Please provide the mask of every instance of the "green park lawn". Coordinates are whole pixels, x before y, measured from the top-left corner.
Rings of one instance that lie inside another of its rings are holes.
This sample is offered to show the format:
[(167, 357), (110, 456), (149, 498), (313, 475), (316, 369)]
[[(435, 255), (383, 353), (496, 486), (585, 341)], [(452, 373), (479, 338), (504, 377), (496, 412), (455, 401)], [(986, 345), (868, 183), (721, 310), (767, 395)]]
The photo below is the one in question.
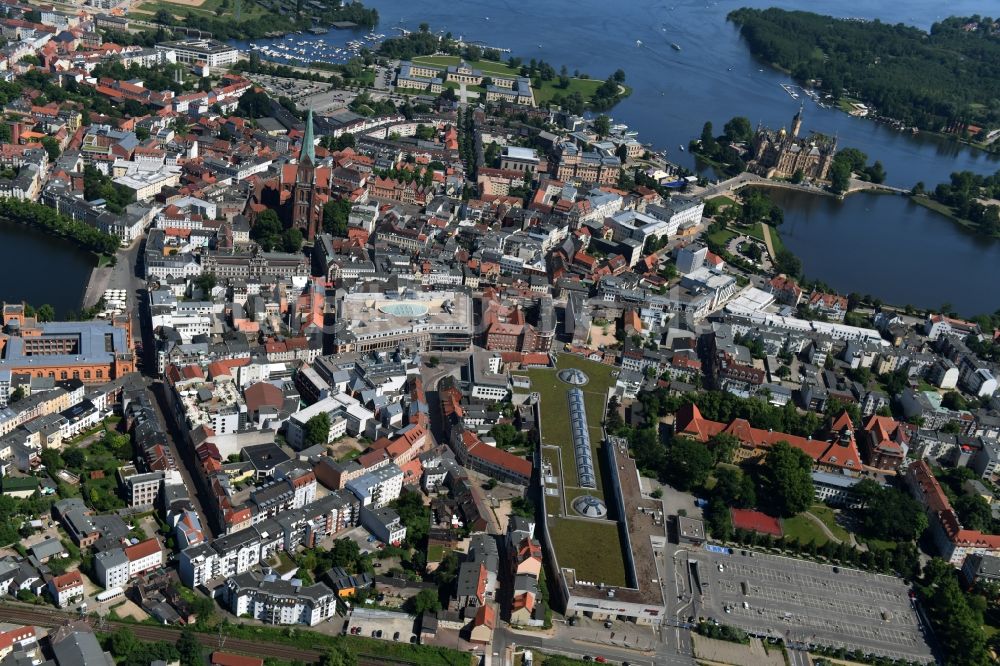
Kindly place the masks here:
[[(478, 69), (490, 75), (490, 73), (502, 76), (519, 76), (519, 70), (512, 69), (505, 63), (486, 60), (477, 60), (475, 61), (466, 61), (466, 64), (474, 69)], [(434, 55), (432, 56), (418, 56), (413, 58), (412, 62), (422, 64), (440, 67), (446, 67), (458, 64), (462, 58), (457, 56), (441, 55)]]
[[(801, 544), (805, 544), (811, 541), (818, 546), (822, 546), (830, 540), (823, 530), (811, 519), (803, 513), (790, 518), (782, 519), (782, 525), (785, 536), (797, 538)], [(850, 536), (847, 530), (836, 523), (834, 510), (822, 504), (812, 505), (808, 511), (825, 525), (835, 537), (841, 541), (849, 543)]]
[(478, 662), (478, 658), (468, 653), (445, 647), (425, 645), (413, 645), (406, 642), (393, 642), (359, 636), (332, 636), (312, 630), (298, 628), (294, 629), (243, 624), (229, 624), (220, 631), (234, 637), (321, 651), (336, 647), (346, 652), (354, 658), (349, 663), (366, 664), (404, 664), (408, 666), (470, 666)]
[(566, 467), (572, 467), (574, 471), (564, 470), (563, 484), (568, 487), (579, 487), (579, 481), (575, 469), (575, 458), (570, 424), (567, 392), (572, 386), (558, 379), (556, 371), (567, 368), (577, 368), (588, 375), (590, 381), (583, 387), (594, 462), (597, 479), (597, 489), (588, 492), (603, 498), (600, 460), (598, 451), (602, 437), (601, 424), (603, 420), (605, 399), (608, 389), (615, 381), (611, 374), (616, 368), (568, 354), (559, 354), (557, 369), (533, 369), (528, 371), (533, 391), (539, 392), (541, 399), (542, 444), (557, 446), (562, 450), (562, 459)]
[(708, 240), (723, 247), (732, 239), (739, 235), (738, 233), (730, 229), (726, 228), (712, 233), (708, 235)]
[(782, 519), (782, 527), (784, 534), (787, 538), (795, 538), (802, 544), (806, 544), (812, 542), (819, 546), (826, 544), (829, 540), (823, 531), (812, 520), (802, 514), (789, 518)]
[(738, 202), (731, 198), (726, 196), (717, 196), (710, 198), (705, 201), (712, 204), (717, 205), (721, 208), (720, 209), (733, 205), (738, 205)]
[(595, 583), (602, 582), (607, 585), (626, 586), (625, 569), (621, 543), (617, 523), (610, 521), (577, 520), (557, 518), (548, 518), (548, 525), (552, 539), (556, 546), (558, 563), (561, 568), (571, 568), (576, 570), (576, 579)]
[(565, 96), (578, 92), (585, 101), (589, 101), (594, 95), (597, 89), (602, 85), (603, 81), (594, 79), (570, 78), (568, 88), (561, 88), (558, 80), (543, 81), (541, 88), (535, 88), (535, 100), (537, 105), (543, 106), (558, 95)]
[[(163, 8), (176, 16), (184, 16), (190, 13), (195, 16), (217, 17), (221, 18), (227, 16), (235, 19), (234, 10), (235, 0), (230, 0), (226, 9), (219, 13), (217, 11), (224, 0), (205, 0), (201, 5), (197, 6), (164, 0), (143, 0), (131, 11), (153, 15)], [(241, 21), (260, 17), (267, 13), (263, 6), (253, 1), (243, 1), (241, 8)]]
[(810, 508), (808, 511), (821, 520), (834, 535), (842, 541), (849, 541), (850, 537), (849, 532), (836, 522), (834, 510), (826, 505), (818, 504)]
[(752, 225), (752, 226), (745, 230), (746, 235), (756, 239), (764, 243), (764, 234), (763, 227), (762, 223), (758, 222)]
[(782, 241), (779, 233), (777, 227), (771, 226), (770, 229), (770, 233), (772, 245), (775, 253), (780, 253), (785, 247)]

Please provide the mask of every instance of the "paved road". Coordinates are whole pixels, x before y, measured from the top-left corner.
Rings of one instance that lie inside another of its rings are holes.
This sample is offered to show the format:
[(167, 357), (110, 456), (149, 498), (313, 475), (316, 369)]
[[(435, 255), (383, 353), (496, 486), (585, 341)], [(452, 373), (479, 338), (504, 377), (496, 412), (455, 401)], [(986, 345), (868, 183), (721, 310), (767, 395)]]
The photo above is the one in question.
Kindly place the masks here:
[(775, 181), (750, 173), (744, 173), (707, 187), (697, 196), (707, 198), (736, 191), (744, 187), (752, 185), (807, 192), (815, 194), (834, 196), (824, 190), (807, 184), (796, 184), (785, 181)]
[(173, 420), (166, 412), (166, 406), (164, 402), (164, 392), (165, 386), (160, 382), (155, 382), (146, 378), (147, 390), (151, 390), (155, 397), (152, 404), (161, 428), (166, 435), (167, 445), (175, 461), (185, 486), (189, 492), (191, 503), (201, 522), (206, 538), (210, 538), (218, 533), (215, 521), (209, 520), (204, 508), (205, 504), (202, 500), (202, 485), (196, 482), (190, 471), (189, 464), (193, 464), (194, 455), (185, 444), (183, 452), (177, 442), (184, 444), (183, 438), (177, 429)]
[[(733, 192), (747, 186), (755, 186), (806, 192), (812, 194), (828, 196), (837, 196), (830, 192), (807, 183), (797, 184), (786, 181), (771, 180), (754, 174), (742, 173), (742, 174), (709, 186), (697, 193), (697, 197), (708, 198)], [(876, 184), (851, 178), (847, 193), (870, 190), (892, 192), (900, 194), (908, 194), (910, 190), (881, 184)]]
[[(469, 359), (469, 352), (454, 353), (440, 352), (438, 353), (424, 355), (424, 361), (421, 365), (420, 370), (428, 403), (428, 407), (432, 434), (438, 443), (445, 442), (438, 390), (438, 383), (446, 376), (451, 375), (460, 376), (461, 365)], [(427, 367), (426, 362), (432, 356), (437, 356), (440, 360), (440, 364), (434, 368)]]
[(143, 281), (135, 275), (135, 266), (138, 254), (144, 242), (140, 239), (134, 242), (131, 246), (118, 252), (115, 266), (94, 269), (89, 280), (84, 298), (83, 307), (90, 307), (97, 303), (107, 289), (125, 289), (130, 294), (143, 285)]
[(197, 513), (208, 536), (214, 534), (213, 523), (209, 522), (200, 497), (200, 486), (195, 483), (187, 465), (192, 456), (183, 456), (178, 441), (184, 442), (182, 436), (166, 413), (163, 398), (162, 385), (158, 383), (153, 334), (147, 314), (148, 306), (148, 294), (145, 282), (142, 278), (143, 269), (140, 263), (141, 253), (144, 247), (144, 239), (140, 239), (125, 251), (118, 254), (118, 262), (112, 271), (106, 288), (127, 290), (128, 296), (127, 307), (131, 315), (133, 340), (142, 344), (142, 351), (137, 350), (139, 369), (143, 374), (146, 388), (154, 394), (153, 406), (162, 430), (167, 436), (167, 444), (178, 466), (184, 484), (191, 492), (192, 505)]
[(762, 223), (762, 228), (765, 246), (766, 246), (768, 254), (772, 261), (775, 259), (775, 252), (771, 235), (771, 229), (770, 225)]
[(811, 666), (812, 663), (807, 652), (794, 649), (788, 649), (787, 653), (790, 666)]

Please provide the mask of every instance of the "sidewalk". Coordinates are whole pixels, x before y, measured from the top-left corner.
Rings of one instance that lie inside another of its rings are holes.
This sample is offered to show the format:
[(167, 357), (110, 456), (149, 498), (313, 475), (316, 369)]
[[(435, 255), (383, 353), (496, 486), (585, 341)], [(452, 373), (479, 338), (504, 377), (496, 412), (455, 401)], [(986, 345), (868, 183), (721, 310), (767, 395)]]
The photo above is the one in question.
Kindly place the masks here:
[(93, 306), (103, 296), (109, 285), (113, 268), (108, 266), (99, 268), (97, 267), (93, 268), (84, 294), (82, 306), (86, 308)]

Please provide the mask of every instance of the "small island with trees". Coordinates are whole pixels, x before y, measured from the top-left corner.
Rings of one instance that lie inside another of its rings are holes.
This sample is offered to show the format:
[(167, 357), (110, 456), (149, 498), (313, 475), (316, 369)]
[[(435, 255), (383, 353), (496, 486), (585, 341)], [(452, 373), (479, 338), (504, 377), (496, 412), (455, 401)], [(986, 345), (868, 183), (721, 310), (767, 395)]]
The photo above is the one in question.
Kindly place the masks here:
[(950, 182), (938, 184), (932, 191), (926, 191), (923, 183), (917, 183), (912, 190), (913, 201), (945, 215), (965, 228), (979, 234), (994, 237), (1000, 237), (1000, 171), (990, 176), (985, 176), (966, 171), (951, 173)]
[(875, 109), (878, 117), (892, 120), (898, 127), (912, 127), (924, 131), (945, 132), (983, 144), (991, 138), (986, 128), (1000, 124), (1000, 110), (994, 102), (1000, 95), (1000, 30), (992, 19), (978, 16), (951, 17), (934, 24), (928, 32), (912, 26), (851, 19), (840, 19), (804, 11), (743, 8), (731, 12), (727, 18), (740, 27), (740, 33), (755, 56), (788, 72), (800, 82), (827, 91), (837, 102), (854, 98)]

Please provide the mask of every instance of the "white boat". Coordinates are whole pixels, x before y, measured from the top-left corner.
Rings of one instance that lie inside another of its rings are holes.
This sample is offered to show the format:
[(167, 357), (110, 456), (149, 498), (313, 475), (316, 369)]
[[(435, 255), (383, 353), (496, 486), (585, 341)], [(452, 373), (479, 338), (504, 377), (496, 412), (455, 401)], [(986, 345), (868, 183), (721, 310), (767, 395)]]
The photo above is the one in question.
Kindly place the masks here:
[(642, 45), (642, 41), (637, 39), (635, 43), (636, 47), (641, 47)]
[(686, 150), (684, 146), (682, 145), (680, 145), (679, 148), (682, 152)]

